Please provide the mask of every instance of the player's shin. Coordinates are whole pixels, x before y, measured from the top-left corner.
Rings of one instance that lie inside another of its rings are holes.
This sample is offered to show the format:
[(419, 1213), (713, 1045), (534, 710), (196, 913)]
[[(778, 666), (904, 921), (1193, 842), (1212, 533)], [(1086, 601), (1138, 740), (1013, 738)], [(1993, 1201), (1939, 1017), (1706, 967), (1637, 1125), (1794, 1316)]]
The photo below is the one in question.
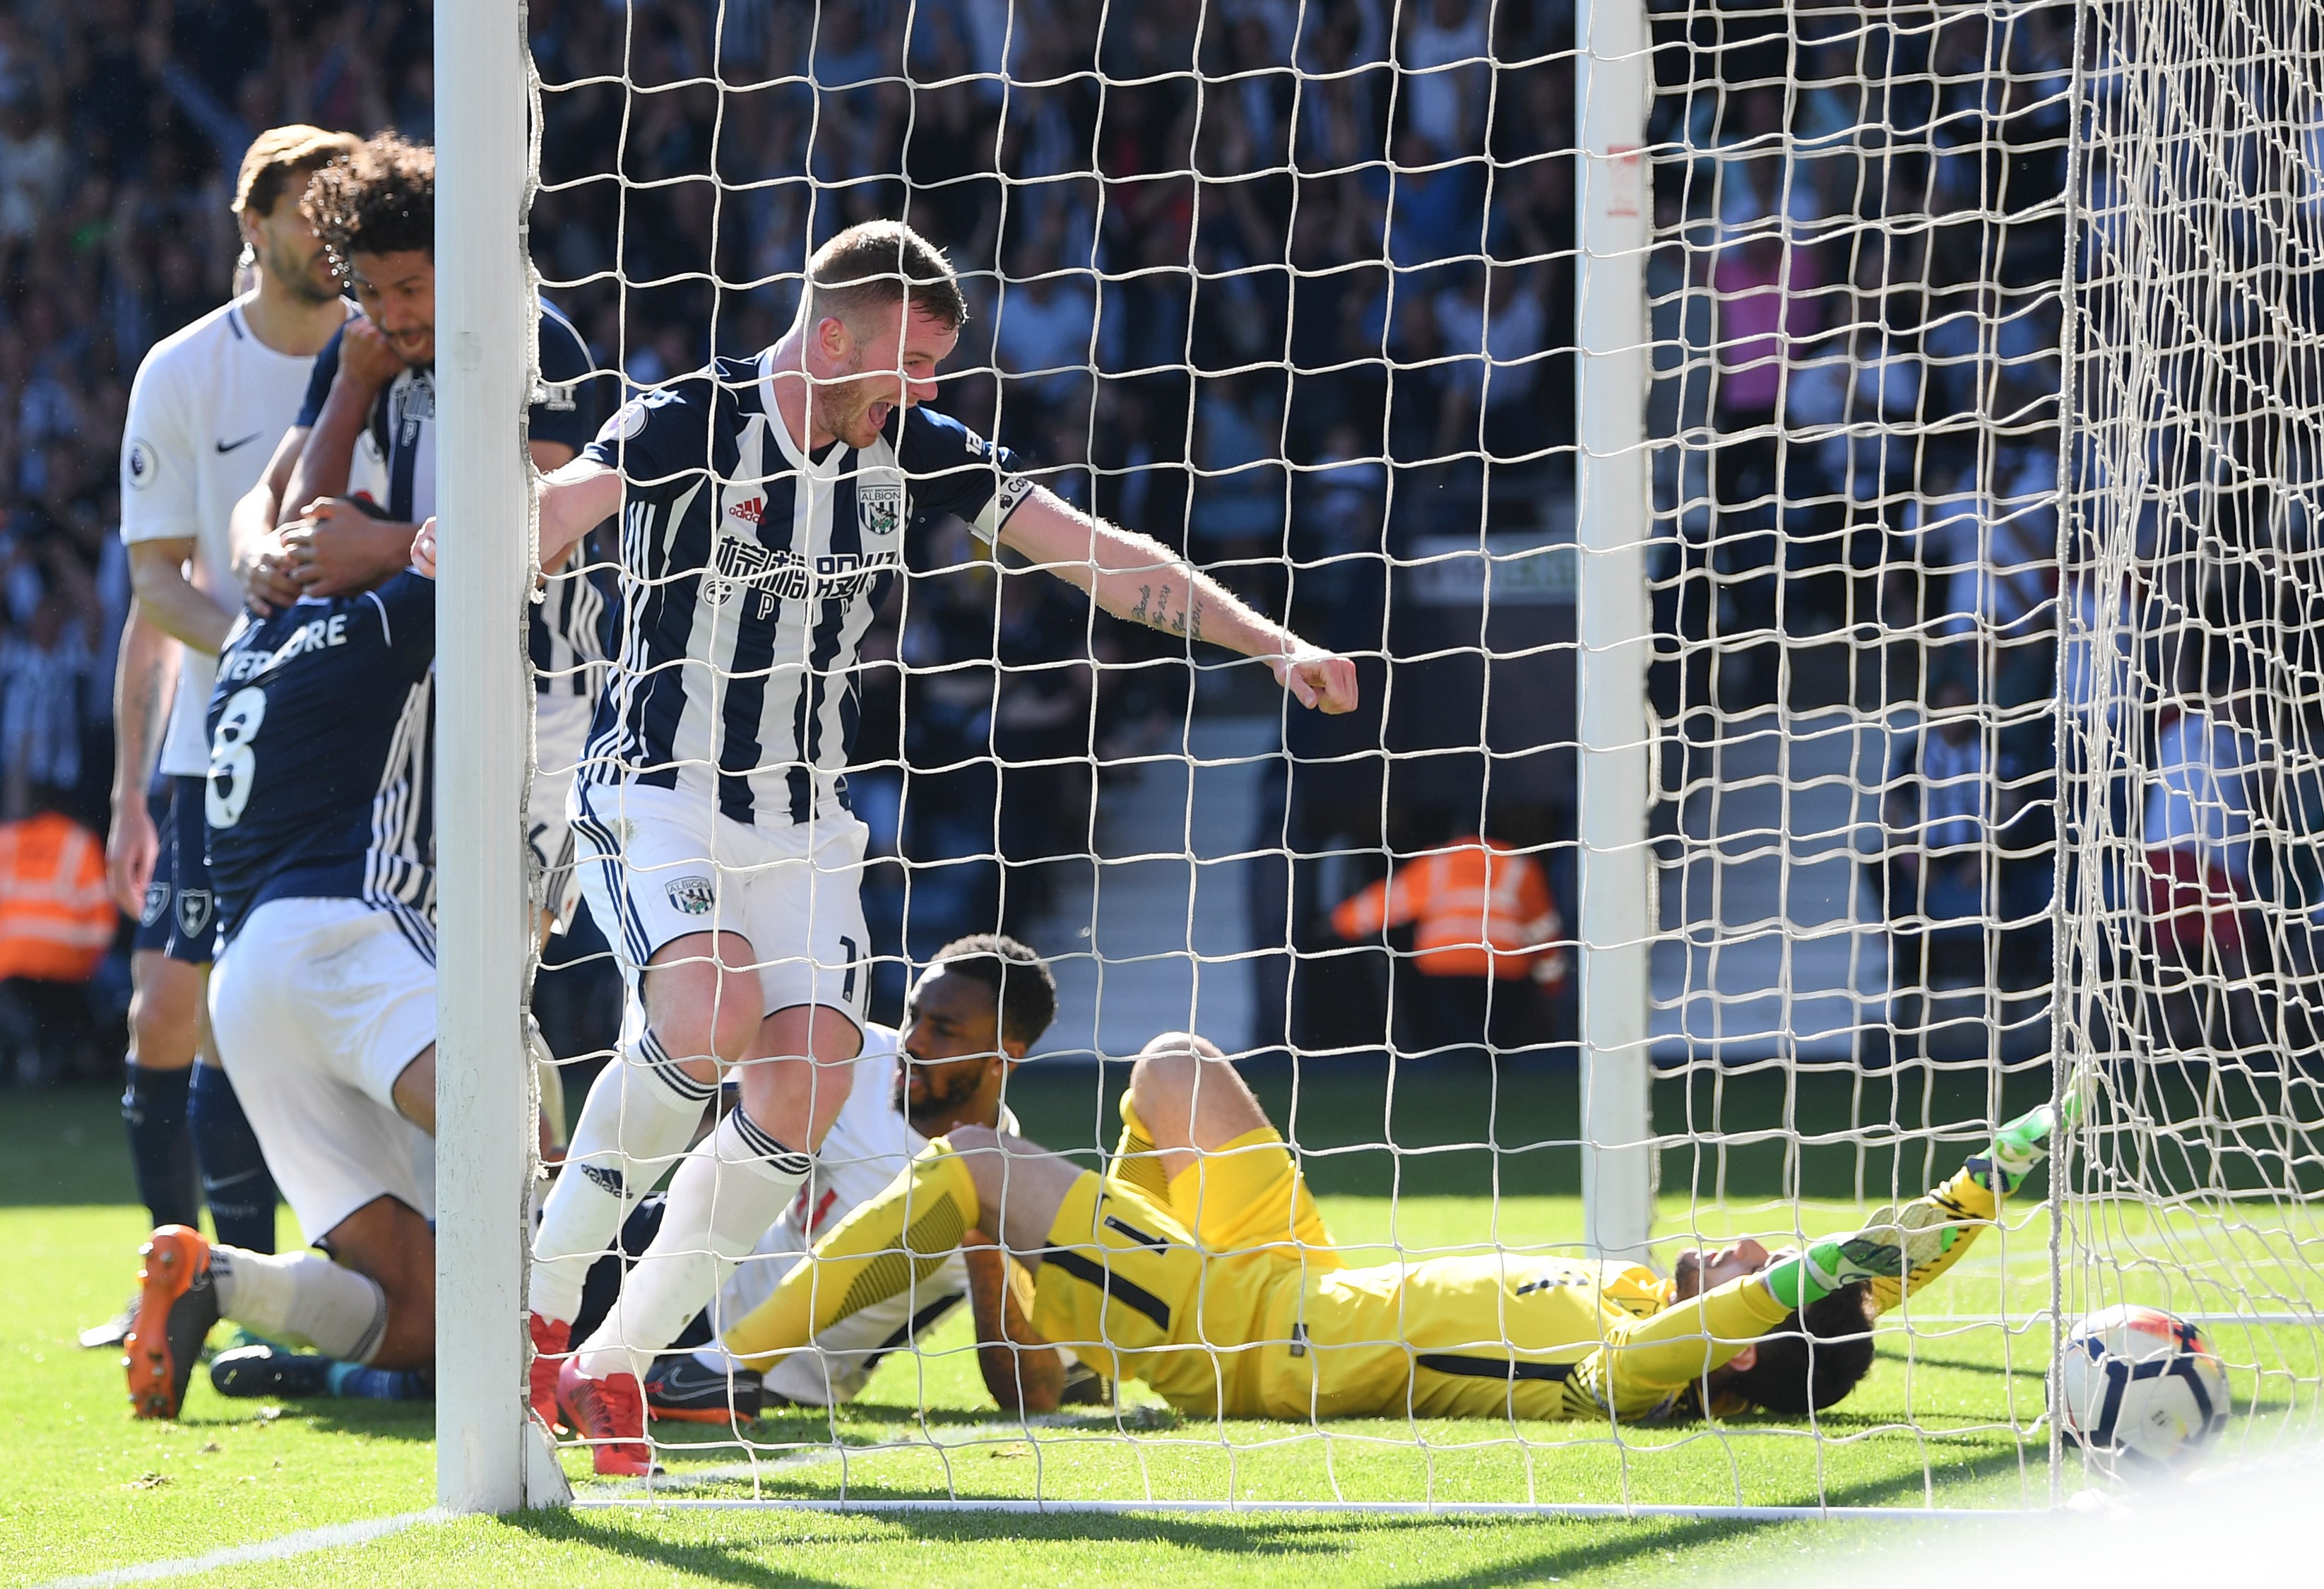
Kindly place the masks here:
[(388, 1317), (387, 1297), (377, 1283), (309, 1250), (275, 1256), (221, 1245), (211, 1250), (210, 1267), (222, 1316), (266, 1338), (311, 1346), (331, 1357), (356, 1363), (368, 1363), (384, 1339)]
[(796, 1195), (812, 1166), (811, 1156), (790, 1150), (770, 1138), (739, 1109), (727, 1113), (708, 1142), (710, 1152), (688, 1157), (673, 1179), (660, 1227), (650, 1247), (624, 1280), (620, 1301), (576, 1354), (582, 1374), (595, 1379), (617, 1372), (633, 1372), (676, 1340)]
[(973, 1176), (945, 1138), (935, 1139), (885, 1191), (860, 1205), (817, 1243), (809, 1260), (796, 1266), (765, 1302), (723, 1330), (722, 1344), (760, 1372), (839, 1320), (895, 1295), (933, 1274), (977, 1220), (978, 1197)]
[(624, 1047), (620, 1062), (606, 1066), (595, 1080), (572, 1133), (567, 1157), (545, 1205), (536, 1236), (530, 1293), (530, 1311), (551, 1320), (568, 1321), (576, 1315), (590, 1265), (611, 1248), (631, 1206), (659, 1178), (663, 1166), (686, 1150), (716, 1086), (695, 1080), (664, 1054), (650, 1032)]
[(127, 1082), (122, 1100), (122, 1114), (129, 1139), (140, 1200), (146, 1204), (152, 1226), (197, 1224), (198, 1214), (194, 1161), (187, 1122), (192, 1067), (160, 1070), (132, 1063), (127, 1066)]

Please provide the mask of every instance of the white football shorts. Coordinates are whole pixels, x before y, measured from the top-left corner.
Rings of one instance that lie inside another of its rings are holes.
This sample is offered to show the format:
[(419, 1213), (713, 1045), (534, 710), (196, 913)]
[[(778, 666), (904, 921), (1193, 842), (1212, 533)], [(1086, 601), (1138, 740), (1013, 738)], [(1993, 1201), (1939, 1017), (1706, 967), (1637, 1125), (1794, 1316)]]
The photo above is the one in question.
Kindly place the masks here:
[(575, 873), (575, 847), (568, 815), (570, 795), (595, 710), (594, 697), (544, 694), (537, 696), (534, 729), (536, 765), (530, 785), (526, 818), (536, 885), (535, 906), (551, 915), (557, 933), (568, 929), (580, 896)]
[(434, 962), (413, 941), (399, 915), (346, 898), (290, 898), (268, 901), (251, 915), (212, 969), (208, 993), (217, 1047), (275, 1178), (311, 1242), (382, 1195), (394, 1197), (425, 1216), (433, 1217), (433, 1181), (420, 1172), (433, 1158), (429, 1138), (395, 1108), (391, 1092), (397, 1076), (437, 1039)]
[(616, 954), (634, 1001), (641, 973), (656, 953), (678, 938), (714, 931), (739, 934), (751, 943), (761, 976), (764, 1015), (808, 1003), (841, 1011), (861, 1030), (872, 965), (860, 892), (869, 829), (852, 817), (824, 818), (806, 825), (760, 828), (721, 815), (700, 795), (641, 784), (577, 784), (570, 807), (583, 894)]

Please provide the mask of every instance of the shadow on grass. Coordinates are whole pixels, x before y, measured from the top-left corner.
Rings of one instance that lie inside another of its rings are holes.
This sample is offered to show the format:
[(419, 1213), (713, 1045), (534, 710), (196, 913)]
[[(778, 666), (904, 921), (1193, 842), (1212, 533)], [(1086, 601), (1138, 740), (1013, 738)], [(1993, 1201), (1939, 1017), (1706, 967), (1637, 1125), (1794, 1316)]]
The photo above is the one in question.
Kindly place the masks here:
[[(1292, 1518), (1259, 1512), (1247, 1516), (1010, 1514), (1005, 1517), (935, 1510), (888, 1514), (898, 1529), (917, 1539), (968, 1545), (1000, 1537), (1030, 1542), (1155, 1544), (1222, 1559), (1253, 1556), (1308, 1557), (1328, 1571), (1329, 1558), (1350, 1555), (1388, 1534), (1423, 1534), (1464, 1520), (1415, 1518)], [(1653, 1553), (1765, 1533), (1787, 1524), (1749, 1520), (1643, 1518), (1632, 1522), (1592, 1519), (1582, 1524), (1553, 1519), (1496, 1519), (1495, 1529), (1536, 1530), (1552, 1536), (1541, 1547), (1495, 1566), (1465, 1566), (1458, 1576), (1406, 1580), (1423, 1589), (1437, 1584), (1489, 1585), (1532, 1584), (1585, 1570), (1599, 1570)], [(1833, 1489), (1825, 1499), (1833, 1506), (1918, 1505), (1923, 1497), (1918, 1474)], [(1997, 1451), (1952, 1471), (1949, 1480), (1974, 1479), (2014, 1472), (2021, 1464), (2015, 1451)], [(1202, 1575), (1198, 1560), (1189, 1576)]]
[(2004, 1378), (2046, 1378), (2049, 1365), (2046, 1356), (2033, 1363), (2012, 1367), (1997, 1363), (1937, 1355), (1924, 1351), (1916, 1351), (1908, 1357), (1902, 1352), (1882, 1353), (1882, 1362), (1892, 1367), (1932, 1368)]
[(518, 1512), (502, 1519), (503, 1523), (547, 1542), (593, 1547), (677, 1574), (683, 1573), (718, 1582), (777, 1589), (830, 1584), (833, 1581), (767, 1566), (753, 1558), (750, 1546), (724, 1539), (691, 1540), (662, 1539), (632, 1526), (635, 1520), (622, 1514), (557, 1510)]
[(432, 1442), (436, 1433), (436, 1409), (433, 1402), (387, 1402), (355, 1400), (315, 1400), (283, 1402), (285, 1418), (296, 1418), (318, 1432), (346, 1434), (386, 1439)]
[[(1244, 1519), (1139, 1515), (1011, 1515), (1003, 1520), (935, 1511), (893, 1514), (902, 1529), (918, 1538), (969, 1541), (1003, 1532), (1013, 1538), (1080, 1541), (1138, 1540), (1222, 1557), (1302, 1554), (1317, 1557), (1347, 1553), (1357, 1547), (1359, 1533), (1377, 1538), (1382, 1531), (1411, 1532), (1443, 1527), (1443, 1520), (1420, 1518), (1303, 1520), (1257, 1514)], [(1654, 1552), (1767, 1532), (1788, 1525), (1775, 1521), (1645, 1518), (1628, 1524), (1592, 1519), (1580, 1530), (1545, 1520), (1562, 1538), (1540, 1550), (1494, 1567), (1464, 1569), (1458, 1577), (1407, 1580), (1416, 1589), (1440, 1584), (1488, 1585), (1533, 1584), (1587, 1569), (1599, 1570)], [(1833, 1507), (1922, 1504), (1923, 1480), (1914, 1474), (1832, 1488), (1823, 1499)], [(2021, 1453), (2005, 1448), (1948, 1470), (1949, 1483), (2005, 1474), (2021, 1467)], [(1495, 1527), (1528, 1526), (1514, 1519), (1497, 1520)], [(1815, 1504), (1811, 1492), (1800, 1494), (1793, 1504)]]

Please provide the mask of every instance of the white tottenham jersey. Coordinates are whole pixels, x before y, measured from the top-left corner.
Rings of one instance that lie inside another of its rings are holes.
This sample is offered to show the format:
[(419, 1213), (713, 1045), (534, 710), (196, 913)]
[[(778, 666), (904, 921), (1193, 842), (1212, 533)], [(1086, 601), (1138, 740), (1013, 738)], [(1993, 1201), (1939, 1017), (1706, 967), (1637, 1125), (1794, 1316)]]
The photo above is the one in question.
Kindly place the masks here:
[[(124, 542), (181, 539), (193, 540), (192, 583), (231, 612), (244, 605), (233, 574), (229, 522), (232, 506), (255, 485), (300, 408), (316, 359), (276, 352), (259, 340), (244, 318), (246, 295), (191, 323), (154, 346), (139, 366), (129, 402), (121, 463), (121, 533)], [(209, 744), (204, 722), (217, 666), (215, 658), (185, 646), (159, 767), (165, 775), (200, 776), (208, 771)]]
[[(816, 1157), (815, 1169), (795, 1200), (723, 1286), (714, 1316), (723, 1329), (765, 1301), (817, 1240), (861, 1204), (886, 1190), (927, 1142), (898, 1108), (895, 1086), (900, 1059), (899, 1035), (894, 1029), (867, 1023), (862, 1051), (854, 1063), (852, 1091)], [(968, 1295), (965, 1263), (956, 1250), (931, 1275), (905, 1292), (853, 1314), (815, 1339), (812, 1348), (783, 1359), (763, 1377), (767, 1389), (798, 1404), (829, 1405), (857, 1395), (884, 1353), (905, 1347)], [(1017, 1133), (1015, 1117), (1003, 1110), (1000, 1129)]]
[(906, 529), (936, 513), (961, 516), (989, 543), (1031, 489), (1011, 456), (954, 420), (918, 407), (895, 411), (874, 444), (861, 450), (835, 442), (813, 457), (801, 451), (776, 410), (768, 355), (730, 360), (628, 402), (585, 452), (622, 473), (621, 648), (600, 700), (582, 779), (594, 783), (633, 782), (698, 793), (732, 820), (767, 827), (803, 824), (846, 808), (844, 776), (858, 720), (859, 647), (890, 579), (901, 568)]

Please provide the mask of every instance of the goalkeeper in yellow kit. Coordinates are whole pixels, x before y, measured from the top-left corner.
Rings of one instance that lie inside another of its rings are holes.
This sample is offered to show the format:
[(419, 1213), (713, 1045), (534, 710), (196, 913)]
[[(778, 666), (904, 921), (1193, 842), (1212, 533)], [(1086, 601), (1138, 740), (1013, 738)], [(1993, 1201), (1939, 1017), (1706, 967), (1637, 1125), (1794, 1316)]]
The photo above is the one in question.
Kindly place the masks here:
[(1149, 1044), (1134, 1068), (1120, 1147), (1103, 1177), (1020, 1139), (975, 1127), (934, 1141), (904, 1174), (832, 1230), (765, 1304), (725, 1329), (725, 1348), (761, 1368), (851, 1313), (925, 1280), (969, 1229), (990, 1231), (1032, 1278), (1028, 1326), (1011, 1336), (1019, 1345), (1061, 1344), (1109, 1376), (1141, 1380), (1176, 1408), (1192, 1413), (1286, 1418), (1362, 1415), (1646, 1420), (1675, 1413), (1808, 1412), (1844, 1398), (1871, 1365), (1873, 1318), (1953, 1265), (2045, 1151), (2052, 1114), (2047, 1105), (2002, 1128), (1991, 1149), (1924, 1198), (1875, 1215), (1863, 1230), (1778, 1255), (1748, 1239), (1718, 1252), (1682, 1252), (1668, 1280), (1640, 1264), (1501, 1253), (1350, 1269), (1340, 1257), (1287, 1148), (1240, 1078), (1203, 1039), (1172, 1033)]

